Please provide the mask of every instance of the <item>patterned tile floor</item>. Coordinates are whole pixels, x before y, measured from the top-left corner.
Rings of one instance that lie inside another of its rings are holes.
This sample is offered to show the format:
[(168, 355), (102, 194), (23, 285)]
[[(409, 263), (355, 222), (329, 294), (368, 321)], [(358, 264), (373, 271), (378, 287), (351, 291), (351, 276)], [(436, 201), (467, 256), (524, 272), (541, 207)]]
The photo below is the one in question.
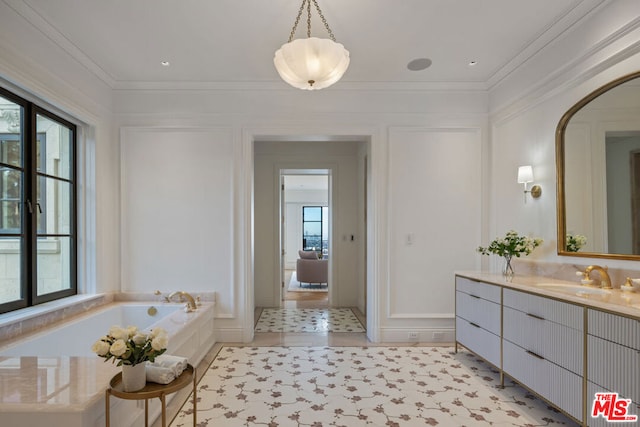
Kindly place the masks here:
[[(198, 426), (265, 426), (272, 427), (293, 426), (330, 427), (388, 426), (392, 427), (435, 426), (535, 426), (564, 425), (574, 427), (578, 425), (516, 385), (508, 382), (503, 390), (499, 385), (499, 375), (494, 369), (466, 351), (454, 353), (452, 347), (223, 347), (198, 385)], [(192, 426), (192, 405), (188, 401), (170, 426), (177, 427)]]
[(364, 329), (350, 308), (339, 308), (317, 309), (310, 308), (302, 309), (298, 308), (294, 309), (288, 308), (264, 308), (255, 327), (255, 332), (364, 332)]

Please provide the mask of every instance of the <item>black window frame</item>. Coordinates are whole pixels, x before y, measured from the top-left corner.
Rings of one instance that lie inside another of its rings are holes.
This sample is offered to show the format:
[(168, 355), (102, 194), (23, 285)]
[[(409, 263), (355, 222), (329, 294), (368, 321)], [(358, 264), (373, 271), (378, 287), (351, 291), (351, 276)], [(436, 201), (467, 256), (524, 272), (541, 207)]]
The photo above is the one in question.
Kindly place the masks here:
[[(320, 223), (320, 247), (315, 246), (315, 251), (320, 254), (324, 254), (324, 249), (328, 249), (328, 245), (325, 247), (323, 231), (324, 213), (323, 209), (327, 206), (315, 205), (302, 205), (302, 244), (303, 250), (313, 250), (314, 246), (307, 244), (307, 240), (304, 233), (305, 227), (305, 223)], [(305, 220), (305, 209), (320, 209), (320, 220)]]
[[(31, 101), (27, 100), (0, 86), (0, 96), (22, 108), (19, 136), (22, 140), (22, 162), (21, 166), (9, 165), (12, 169), (22, 171), (23, 177), (21, 199), (22, 231), (12, 233), (5, 229), (0, 230), (0, 238), (15, 238), (20, 240), (21, 267), (20, 286), (21, 298), (0, 304), (0, 314), (71, 296), (77, 294), (77, 160), (77, 126), (65, 119)], [(48, 237), (64, 237), (70, 239), (69, 256), (69, 288), (44, 294), (38, 296), (38, 240)], [(68, 128), (70, 132), (69, 163), (70, 169), (68, 178), (53, 176), (46, 173), (46, 139), (41, 140), (40, 164), (38, 164), (36, 144), (38, 140), (37, 121), (39, 115)], [(47, 233), (45, 215), (40, 215), (41, 227), (37, 225), (41, 204), (45, 206), (46, 191), (42, 191), (40, 201), (38, 197), (38, 186), (41, 178), (58, 180), (70, 184), (69, 210), (69, 233)]]
[[(21, 135), (14, 133), (6, 133), (0, 132), (0, 141), (17, 141), (21, 140)], [(37, 133), (37, 137), (40, 142), (41, 150), (46, 153), (46, 133)], [(3, 205), (1, 202), (8, 200), (8, 199), (2, 196), (3, 182), (3, 178), (0, 174), (0, 217), (2, 214)], [(46, 232), (46, 218), (41, 215), (38, 227), (39, 230)], [(11, 232), (16, 233), (20, 230), (12, 228), (4, 228), (0, 222), (0, 233), (9, 233)], [(39, 170), (46, 170), (46, 156), (40, 156), (40, 163), (38, 166)], [(37, 203), (41, 203), (42, 205), (46, 205), (46, 191), (41, 191)], [(11, 165), (4, 163), (0, 161), (0, 168), (5, 167), (11, 167)], [(13, 168), (11, 169), (18, 170), (22, 168)]]

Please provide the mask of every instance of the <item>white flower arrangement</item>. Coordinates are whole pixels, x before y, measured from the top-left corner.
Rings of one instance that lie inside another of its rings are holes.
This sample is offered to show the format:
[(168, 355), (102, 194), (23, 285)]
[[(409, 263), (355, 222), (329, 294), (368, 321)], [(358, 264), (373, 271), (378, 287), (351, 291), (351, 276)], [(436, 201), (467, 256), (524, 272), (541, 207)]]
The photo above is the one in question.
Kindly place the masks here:
[(578, 234), (574, 235), (570, 234), (566, 234), (566, 248), (567, 252), (578, 252), (587, 242), (586, 236)]
[(91, 348), (94, 353), (101, 357), (106, 358), (105, 362), (110, 360), (114, 363), (118, 360), (117, 366), (126, 365), (136, 365), (143, 362), (148, 361), (154, 362), (155, 357), (159, 356), (165, 352), (168, 344), (168, 333), (162, 328), (155, 328), (147, 335), (134, 326), (128, 326), (126, 329), (119, 326), (112, 326), (107, 334), (94, 343)]
[(493, 240), (488, 247), (478, 247), (477, 250), (480, 254), (486, 255), (495, 254), (506, 258), (510, 258), (513, 256), (519, 257), (523, 254), (528, 256), (534, 249), (542, 244), (543, 240), (538, 238), (534, 238), (518, 235), (517, 231), (511, 230), (506, 233), (505, 237)]

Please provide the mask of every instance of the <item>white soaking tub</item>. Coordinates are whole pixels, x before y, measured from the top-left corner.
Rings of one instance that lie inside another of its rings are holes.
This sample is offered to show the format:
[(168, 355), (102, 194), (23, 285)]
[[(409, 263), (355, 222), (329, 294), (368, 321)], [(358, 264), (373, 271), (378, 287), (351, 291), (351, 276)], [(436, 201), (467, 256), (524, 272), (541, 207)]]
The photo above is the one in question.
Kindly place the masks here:
[[(91, 346), (97, 339), (106, 334), (112, 325), (128, 326), (133, 325), (144, 330), (161, 327), (167, 330), (169, 337), (167, 353), (187, 357), (190, 364), (196, 366), (215, 342), (213, 330), (213, 304), (202, 304), (196, 312), (185, 313), (182, 304), (135, 303), (110, 304), (74, 319), (49, 326), (9, 345), (0, 345), (0, 424), (4, 427), (35, 425), (74, 427), (104, 426), (104, 395), (110, 379), (122, 369), (91, 352)], [(111, 424), (125, 427), (141, 424), (144, 416), (143, 406), (135, 401), (111, 399)], [(154, 418), (159, 412), (159, 403), (150, 400), (150, 413)]]

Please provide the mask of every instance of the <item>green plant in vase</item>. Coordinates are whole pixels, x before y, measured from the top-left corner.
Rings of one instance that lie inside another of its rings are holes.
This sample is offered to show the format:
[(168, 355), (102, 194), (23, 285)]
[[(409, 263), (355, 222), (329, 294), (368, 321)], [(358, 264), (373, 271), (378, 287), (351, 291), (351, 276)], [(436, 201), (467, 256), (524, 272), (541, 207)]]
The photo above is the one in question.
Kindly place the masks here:
[(495, 239), (486, 247), (481, 246), (477, 248), (478, 252), (484, 255), (489, 255), (494, 254), (504, 257), (504, 262), (502, 272), (505, 277), (510, 278), (515, 274), (511, 262), (512, 258), (531, 254), (535, 248), (541, 245), (543, 240), (539, 238), (535, 238), (519, 235), (515, 230), (509, 230), (504, 237)]

